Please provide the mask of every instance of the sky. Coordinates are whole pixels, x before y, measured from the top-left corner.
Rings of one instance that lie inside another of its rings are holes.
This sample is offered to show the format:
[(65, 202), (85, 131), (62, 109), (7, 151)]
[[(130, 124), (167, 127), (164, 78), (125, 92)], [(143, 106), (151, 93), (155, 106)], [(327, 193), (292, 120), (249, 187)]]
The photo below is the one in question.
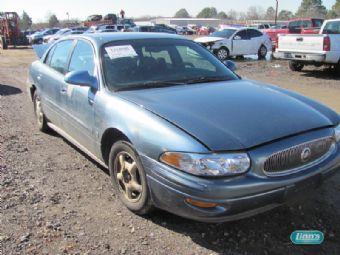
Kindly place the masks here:
[[(83, 20), (88, 16), (92, 14), (99, 14), (104, 15), (108, 13), (119, 13), (121, 9), (124, 9), (127, 17), (139, 17), (147, 15), (154, 16), (173, 16), (176, 11), (182, 8), (186, 8), (190, 15), (196, 15), (199, 11), (205, 7), (210, 6), (216, 7), (218, 11), (225, 11), (226, 13), (231, 9), (238, 11), (246, 11), (251, 6), (261, 6), (265, 9), (270, 6), (275, 6), (275, 0), (199, 0), (169, 0), (165, 1), (159, 0), (1, 0), (0, 11), (17, 11), (21, 16), (23, 9), (31, 16), (34, 22), (45, 21), (49, 13), (53, 13), (57, 15), (58, 19), (67, 19), (67, 11), (71, 19), (76, 18)], [(279, 9), (287, 9), (295, 12), (301, 3), (301, 0), (279, 0)], [(334, 4), (336, 0), (323, 0), (324, 5), (329, 8)]]

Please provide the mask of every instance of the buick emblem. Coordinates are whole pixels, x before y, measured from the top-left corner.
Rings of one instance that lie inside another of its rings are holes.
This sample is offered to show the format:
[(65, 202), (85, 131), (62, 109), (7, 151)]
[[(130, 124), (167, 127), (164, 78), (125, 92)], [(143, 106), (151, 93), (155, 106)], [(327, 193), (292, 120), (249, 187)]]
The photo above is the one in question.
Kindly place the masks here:
[(308, 162), (306, 161), (310, 160), (312, 153), (310, 148), (309, 147), (305, 147), (307, 148), (304, 148), (301, 154), (301, 161), (304, 162)]

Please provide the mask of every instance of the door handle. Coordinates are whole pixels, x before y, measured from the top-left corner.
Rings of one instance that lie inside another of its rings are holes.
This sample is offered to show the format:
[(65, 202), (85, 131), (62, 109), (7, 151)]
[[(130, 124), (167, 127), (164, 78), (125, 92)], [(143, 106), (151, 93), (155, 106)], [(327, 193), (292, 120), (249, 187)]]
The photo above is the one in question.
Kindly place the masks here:
[(67, 93), (67, 89), (66, 88), (62, 88), (61, 91), (62, 94), (66, 94)]
[(93, 105), (94, 103), (94, 99), (88, 97), (88, 101), (90, 105)]
[(37, 80), (40, 81), (42, 77), (40, 74), (38, 75), (37, 76)]

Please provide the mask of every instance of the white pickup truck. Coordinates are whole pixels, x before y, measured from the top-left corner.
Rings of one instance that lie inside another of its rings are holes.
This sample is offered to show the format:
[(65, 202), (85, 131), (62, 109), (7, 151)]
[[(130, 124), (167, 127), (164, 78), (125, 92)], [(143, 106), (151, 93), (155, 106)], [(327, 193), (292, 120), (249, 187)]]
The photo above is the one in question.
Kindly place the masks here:
[(320, 30), (319, 34), (310, 34), (304, 35), (290, 34), (278, 35), (278, 47), (274, 55), (275, 58), (290, 60), (289, 66), (292, 71), (301, 71), (305, 65), (311, 65), (318, 66), (326, 65), (334, 67), (334, 71), (340, 76), (340, 19), (335, 19), (331, 20), (328, 20), (324, 22)]

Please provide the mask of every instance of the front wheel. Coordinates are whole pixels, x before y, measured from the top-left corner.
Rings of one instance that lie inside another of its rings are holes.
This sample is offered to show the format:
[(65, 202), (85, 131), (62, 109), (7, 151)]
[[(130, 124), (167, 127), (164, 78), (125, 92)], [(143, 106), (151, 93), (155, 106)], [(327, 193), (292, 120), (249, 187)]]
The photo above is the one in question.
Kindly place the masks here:
[(114, 144), (111, 149), (109, 159), (109, 168), (111, 179), (120, 197), (120, 199), (127, 208), (133, 212), (140, 215), (148, 214), (153, 208), (145, 172), (137, 153), (129, 143), (124, 141), (119, 141)]
[(221, 48), (216, 51), (216, 55), (219, 60), (222, 61), (223, 61), (229, 58), (229, 53), (228, 49), (227, 49), (224, 47)]
[(304, 65), (298, 62), (294, 61), (290, 61), (289, 64), (290, 71), (291, 69), (292, 71), (297, 72), (302, 71), (302, 70), (304, 66)]
[(263, 45), (262, 45), (258, 51), (258, 59), (265, 59), (268, 51), (266, 47)]

